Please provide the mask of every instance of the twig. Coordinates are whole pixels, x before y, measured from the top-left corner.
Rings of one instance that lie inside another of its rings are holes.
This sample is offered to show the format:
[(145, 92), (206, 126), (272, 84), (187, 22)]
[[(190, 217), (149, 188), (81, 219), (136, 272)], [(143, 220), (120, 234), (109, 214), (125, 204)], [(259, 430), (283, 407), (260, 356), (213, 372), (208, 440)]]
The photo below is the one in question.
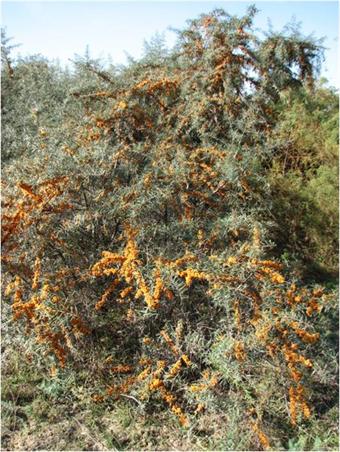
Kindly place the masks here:
[(138, 400), (134, 397), (130, 395), (122, 394), (119, 395), (133, 400), (140, 406), (143, 406), (143, 404)]
[[(108, 450), (102, 443), (92, 436), (90, 431), (89, 430), (86, 425), (82, 424), (75, 418), (74, 419), (75, 421), (79, 426), (86, 437), (92, 441), (93, 445), (96, 445), (101, 450)], [(114, 448), (114, 450), (119, 450), (115, 448)]]

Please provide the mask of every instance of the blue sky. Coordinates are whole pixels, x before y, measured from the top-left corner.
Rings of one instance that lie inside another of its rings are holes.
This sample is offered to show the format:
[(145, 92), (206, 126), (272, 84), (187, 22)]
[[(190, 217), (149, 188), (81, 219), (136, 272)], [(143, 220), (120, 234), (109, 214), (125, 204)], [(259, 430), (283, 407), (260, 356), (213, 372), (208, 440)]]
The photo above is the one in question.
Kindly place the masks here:
[(150, 2), (138, 1), (41, 1), (2, 1), (2, 26), (7, 28), (7, 34), (14, 38), (14, 42), (23, 44), (15, 51), (23, 56), (39, 53), (51, 59), (59, 59), (64, 65), (76, 54), (83, 54), (88, 44), (91, 56), (106, 58), (110, 55), (113, 63), (118, 64), (126, 62), (126, 52), (135, 57), (139, 57), (142, 52), (144, 39), (148, 40), (157, 32), (164, 33), (170, 47), (174, 42), (175, 35), (166, 29), (170, 26), (182, 29), (187, 19), (193, 18), (216, 7), (221, 7), (232, 14), (243, 15), (249, 4), (254, 3), (260, 11), (255, 20), (255, 26), (266, 30), (269, 18), (274, 29), (280, 29), (295, 16), (296, 20), (302, 23), (302, 31), (306, 34), (314, 33), (317, 38), (325, 37), (324, 45), (329, 48), (325, 53), (326, 59), (322, 73), (329, 81), (331, 85), (339, 88), (339, 80), (337, 74), (338, 48), (338, 3), (334, 1), (261, 1), (257, 2), (231, 1), (154, 1)]

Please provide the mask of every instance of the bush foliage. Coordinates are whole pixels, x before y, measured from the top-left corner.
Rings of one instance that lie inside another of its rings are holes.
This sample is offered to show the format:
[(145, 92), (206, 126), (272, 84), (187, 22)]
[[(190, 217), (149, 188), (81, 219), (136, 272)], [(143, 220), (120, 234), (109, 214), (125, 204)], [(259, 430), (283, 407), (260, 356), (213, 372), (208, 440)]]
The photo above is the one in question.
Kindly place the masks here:
[(307, 431), (317, 420), (322, 406), (333, 406), (335, 401), (322, 401), (321, 387), (336, 388), (336, 364), (334, 339), (335, 295), (331, 285), (320, 287), (320, 267), (328, 283), (336, 266), (338, 98), (334, 91), (314, 82), (323, 52), (320, 44), (292, 29), (268, 33), (261, 39), (254, 34), (253, 20), (256, 10), (252, 6), (245, 17), (236, 18), (219, 9), (189, 22), (187, 28), (178, 32), (178, 43), (172, 51), (166, 50), (159, 39), (147, 45), (144, 57), (121, 68), (104, 68), (100, 61), (77, 57), (71, 73), (36, 56), (11, 62), (6, 37), (3, 48), (3, 182), (2, 259), (5, 272), (5, 299), (11, 306), (12, 316), (33, 343), (26, 355), (55, 377), (87, 371), (93, 403), (110, 403), (129, 396), (145, 413), (168, 408), (181, 427), (189, 428), (207, 414), (222, 416), (229, 425), (223, 448), (231, 449), (288, 447), (288, 441)]

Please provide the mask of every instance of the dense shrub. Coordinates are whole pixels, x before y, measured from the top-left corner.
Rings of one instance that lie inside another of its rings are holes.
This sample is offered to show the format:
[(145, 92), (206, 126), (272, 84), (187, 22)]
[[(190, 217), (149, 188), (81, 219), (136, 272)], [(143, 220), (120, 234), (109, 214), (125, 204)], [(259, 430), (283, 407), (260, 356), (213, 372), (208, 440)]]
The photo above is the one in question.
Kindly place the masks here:
[(338, 97), (333, 90), (327, 89), (320, 83), (311, 94), (303, 88), (282, 96), (281, 105), (278, 105), (279, 117), (273, 136), (273, 143), (275, 158), (268, 176), (273, 192), (274, 209), (278, 231), (275, 241), (279, 251), (293, 255), (302, 265), (302, 275), (310, 272), (315, 279), (323, 274), (337, 271), (338, 257), (337, 253), (338, 235), (338, 132), (339, 126)]
[[(44, 96), (61, 93), (53, 108), (34, 126), (25, 122), (30, 114), (23, 109), (19, 122), (9, 123), (5, 114), (4, 150), (13, 158), (3, 167), (3, 265), (6, 272), (5, 300), (11, 302), (14, 319), (23, 323), (50, 368), (51, 377), (85, 369), (97, 383), (92, 392), (94, 402), (103, 403), (128, 395), (147, 411), (167, 406), (185, 428), (205, 413), (219, 413), (227, 418), (234, 435), (227, 440), (228, 449), (281, 447), (317, 415), (312, 402), (319, 397), (311, 370), (324, 364), (323, 357), (313, 356), (322, 332), (319, 317), (332, 310), (333, 294), (317, 285), (307, 288), (275, 256), (280, 245), (274, 232), (285, 224), (285, 209), (277, 210), (277, 203), (291, 195), (274, 188), (282, 178), (299, 177), (286, 171), (285, 123), (288, 119), (277, 107), (301, 91), (307, 98), (313, 91), (313, 79), (322, 48), (294, 31), (289, 34), (270, 34), (261, 40), (253, 35), (252, 20), (256, 11), (252, 7), (244, 18), (231, 17), (219, 9), (190, 22), (179, 34), (177, 47), (160, 58), (161, 46), (149, 46), (145, 58), (120, 70), (105, 71), (98, 62), (78, 59), (75, 73), (61, 78), (60, 91), (48, 90), (47, 84), (56, 69), (48, 65), (35, 87), (34, 101), (45, 105)], [(333, 181), (321, 189), (316, 183), (334, 172), (333, 143), (324, 152), (333, 156), (326, 162), (324, 155), (311, 156), (315, 148), (300, 146), (297, 131), (294, 137), (294, 154), (291, 158), (301, 172), (313, 171), (313, 176), (307, 176), (308, 191), (302, 181), (294, 192), (306, 201), (305, 219), (312, 215), (314, 224), (303, 225), (313, 243), (316, 224), (323, 221), (319, 210), (324, 195), (336, 199)], [(10, 96), (19, 90), (29, 89), (37, 63), (18, 62), (10, 75), (4, 66), (4, 78), (9, 94), (6, 102), (20, 107), (22, 100)], [(29, 137), (29, 149), (19, 150), (20, 145), (10, 138), (20, 126), (25, 121), (22, 138)], [(326, 241), (327, 253), (334, 253), (334, 242)], [(334, 126), (324, 126), (325, 138)], [(314, 133), (307, 123), (308, 136)]]

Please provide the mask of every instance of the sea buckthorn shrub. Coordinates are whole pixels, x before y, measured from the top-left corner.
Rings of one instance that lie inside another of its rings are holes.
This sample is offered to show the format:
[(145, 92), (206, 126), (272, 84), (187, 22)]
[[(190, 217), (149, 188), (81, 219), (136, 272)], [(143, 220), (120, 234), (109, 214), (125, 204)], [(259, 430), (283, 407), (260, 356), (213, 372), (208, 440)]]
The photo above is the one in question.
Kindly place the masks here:
[[(297, 280), (276, 256), (273, 228), (277, 227), (272, 209), (272, 195), (267, 176), (275, 157), (273, 142), (279, 114), (274, 109), (283, 94), (303, 87), (311, 91), (321, 49), (318, 44), (297, 34), (271, 34), (261, 40), (253, 35), (253, 7), (244, 18), (236, 18), (219, 9), (192, 21), (179, 33), (177, 46), (162, 59), (151, 54), (119, 71), (104, 72), (98, 62), (76, 61), (77, 71), (57, 128), (43, 122), (35, 132), (36, 149), (7, 164), (3, 170), (3, 233), (4, 301), (11, 306), (12, 318), (35, 343), (37, 354), (45, 358), (51, 376), (86, 370), (97, 383), (90, 389), (93, 403), (112, 403), (124, 396), (130, 396), (147, 410), (168, 409), (182, 428), (188, 428), (209, 413), (221, 413), (244, 434), (245, 447), (261, 450), (283, 445), (318, 414), (314, 402), (318, 396), (312, 372), (320, 372), (316, 351), (322, 335), (319, 317), (330, 310), (335, 296), (320, 286), (307, 286)], [(228, 444), (231, 449), (240, 447), (232, 437)]]

